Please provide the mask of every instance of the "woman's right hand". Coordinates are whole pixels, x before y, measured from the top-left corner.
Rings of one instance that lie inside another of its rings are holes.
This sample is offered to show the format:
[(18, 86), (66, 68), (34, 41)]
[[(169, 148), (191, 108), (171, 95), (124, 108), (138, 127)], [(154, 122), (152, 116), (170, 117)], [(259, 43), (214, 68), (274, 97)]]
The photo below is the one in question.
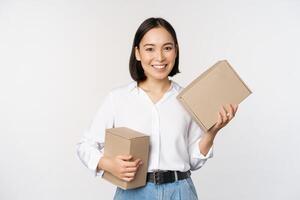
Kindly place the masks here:
[(141, 159), (136, 159), (132, 161), (131, 161), (133, 157), (130, 155), (119, 155), (115, 157), (102, 157), (99, 162), (98, 167), (104, 170), (109, 172), (120, 179), (129, 182), (133, 180), (134, 180), (136, 174), (138, 169), (142, 164), (142, 163)]

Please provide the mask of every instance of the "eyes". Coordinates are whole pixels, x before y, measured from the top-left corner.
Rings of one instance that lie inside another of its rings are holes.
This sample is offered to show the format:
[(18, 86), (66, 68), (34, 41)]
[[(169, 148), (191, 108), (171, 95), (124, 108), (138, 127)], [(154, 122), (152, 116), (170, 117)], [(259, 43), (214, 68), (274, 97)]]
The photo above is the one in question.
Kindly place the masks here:
[[(163, 49), (163, 50), (168, 52), (169, 51), (173, 50), (173, 46), (165, 46)], [(145, 51), (150, 52), (156, 51), (155, 50), (155, 48), (153, 47), (147, 47), (145, 50)]]

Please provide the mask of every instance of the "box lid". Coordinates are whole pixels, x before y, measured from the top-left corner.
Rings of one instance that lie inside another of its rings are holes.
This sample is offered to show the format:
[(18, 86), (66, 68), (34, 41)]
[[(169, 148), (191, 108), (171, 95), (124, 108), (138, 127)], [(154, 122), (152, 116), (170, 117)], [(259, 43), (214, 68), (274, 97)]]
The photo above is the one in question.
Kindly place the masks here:
[(107, 129), (106, 131), (117, 136), (127, 139), (131, 139), (143, 137), (149, 137), (149, 136), (144, 134), (128, 128), (126, 127), (117, 127), (119, 128), (115, 128)]

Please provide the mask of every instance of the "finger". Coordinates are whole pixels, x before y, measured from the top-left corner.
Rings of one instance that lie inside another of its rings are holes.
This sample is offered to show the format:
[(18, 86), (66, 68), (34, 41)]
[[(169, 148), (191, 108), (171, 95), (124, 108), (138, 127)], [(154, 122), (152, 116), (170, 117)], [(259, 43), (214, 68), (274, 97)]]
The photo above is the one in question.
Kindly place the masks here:
[(135, 177), (127, 178), (129, 177), (124, 177), (121, 179), (127, 182), (129, 182), (133, 180), (134, 178)]
[(223, 105), (223, 110), (224, 108), (226, 115), (225, 113), (226, 118), (225, 123), (227, 123), (228, 122), (231, 115), (230, 112), (229, 105), (225, 105), (224, 107)]
[(234, 107), (234, 113), (236, 113), (238, 109), (238, 104), (236, 104), (232, 107)]
[(234, 116), (234, 108), (232, 104), (230, 104), (228, 105), (229, 113)]
[(130, 172), (132, 173), (125, 173), (124, 172), (123, 177), (132, 178), (135, 176), (135, 172)]
[(232, 105), (233, 104), (229, 104), (229, 110), (228, 114), (229, 122), (234, 116), (234, 109)]
[(231, 116), (233, 112), (233, 110), (231, 106), (231, 104), (226, 104), (228, 105), (224, 106), (224, 110), (225, 108), (227, 118)]
[(136, 167), (140, 165), (141, 160), (139, 159), (138, 159), (134, 161), (124, 161), (124, 163), (123, 163), (125, 167)]
[(117, 158), (123, 160), (128, 161), (132, 159), (132, 156), (130, 155), (118, 155)]
[(138, 168), (139, 167), (127, 167), (129, 168), (125, 168), (124, 171), (126, 173), (137, 172)]
[(136, 166), (138, 166), (142, 164), (142, 160), (141, 159), (137, 159), (133, 162), (135, 162)]
[(228, 119), (227, 118), (227, 113), (224, 107), (225, 106), (222, 106), (221, 111), (222, 120), (222, 124), (225, 124), (226, 123)]
[(223, 122), (222, 115), (219, 111), (218, 114), (218, 120), (216, 124), (216, 126), (220, 126), (222, 123)]
[(215, 130), (217, 130), (221, 128), (223, 123), (223, 118), (221, 112), (218, 112), (218, 120), (214, 127)]
[(230, 104), (225, 105), (227, 106), (223, 106), (224, 109), (226, 113), (226, 119), (225, 123), (228, 123), (232, 117), (233, 113), (232, 115), (232, 111), (230, 105)]

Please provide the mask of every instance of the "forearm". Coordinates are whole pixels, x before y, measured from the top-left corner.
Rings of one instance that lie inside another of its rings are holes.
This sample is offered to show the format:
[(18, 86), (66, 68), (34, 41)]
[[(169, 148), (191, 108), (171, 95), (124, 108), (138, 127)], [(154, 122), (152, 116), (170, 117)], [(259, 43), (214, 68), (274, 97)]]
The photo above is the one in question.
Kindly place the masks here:
[(104, 156), (102, 156), (101, 159), (100, 159), (97, 167), (97, 171), (101, 170), (108, 171), (107, 169), (109, 169), (110, 161), (110, 159), (108, 157)]
[(215, 136), (216, 136), (216, 133), (209, 132), (205, 132), (202, 137), (202, 138), (199, 143), (199, 150), (205, 157), (206, 155), (209, 151), (213, 144)]

